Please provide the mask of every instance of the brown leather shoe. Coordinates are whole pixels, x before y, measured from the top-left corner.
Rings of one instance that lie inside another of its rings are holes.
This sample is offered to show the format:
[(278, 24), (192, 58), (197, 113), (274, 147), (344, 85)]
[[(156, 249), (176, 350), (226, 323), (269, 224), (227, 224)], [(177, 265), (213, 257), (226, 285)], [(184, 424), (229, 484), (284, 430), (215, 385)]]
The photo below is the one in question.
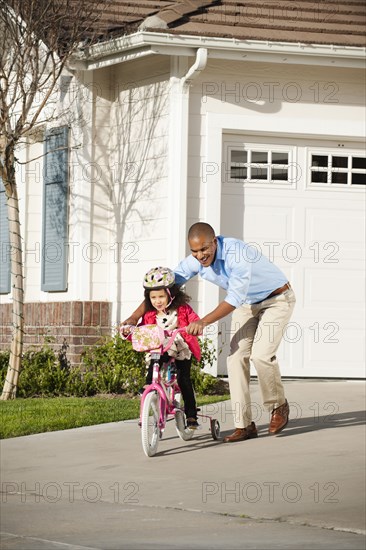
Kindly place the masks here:
[(269, 427), (269, 435), (273, 435), (277, 434), (284, 429), (288, 422), (289, 418), (289, 405), (286, 399), (285, 403), (278, 407), (273, 410)]
[(237, 442), (242, 441), (253, 438), (257, 438), (258, 437), (258, 433), (255, 425), (252, 421), (251, 425), (246, 428), (236, 428), (236, 430), (230, 436), (226, 436), (223, 440), (223, 443)]

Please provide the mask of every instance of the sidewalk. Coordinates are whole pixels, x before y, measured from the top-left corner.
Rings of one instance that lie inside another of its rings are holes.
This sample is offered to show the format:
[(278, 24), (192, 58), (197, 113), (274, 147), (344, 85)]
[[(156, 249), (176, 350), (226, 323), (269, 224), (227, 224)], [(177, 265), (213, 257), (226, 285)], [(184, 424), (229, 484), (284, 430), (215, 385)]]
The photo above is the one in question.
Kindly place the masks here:
[[(169, 423), (155, 458), (148, 458), (143, 454), (136, 420), (4, 440), (1, 444), (1, 480), (2, 496), (1, 525), (3, 550), (68, 548), (117, 549), (236, 549), (243, 548), (348, 549), (365, 549), (365, 385), (359, 381), (285, 381), (286, 394), (291, 408), (290, 424), (282, 433), (275, 437), (267, 435), (268, 413), (263, 411), (257, 384), (252, 385), (259, 439), (233, 444), (223, 444), (212, 439), (206, 421), (191, 441), (183, 442), (177, 437), (173, 422)], [(207, 412), (219, 420), (223, 436), (230, 433), (233, 427), (230, 401), (205, 407)]]

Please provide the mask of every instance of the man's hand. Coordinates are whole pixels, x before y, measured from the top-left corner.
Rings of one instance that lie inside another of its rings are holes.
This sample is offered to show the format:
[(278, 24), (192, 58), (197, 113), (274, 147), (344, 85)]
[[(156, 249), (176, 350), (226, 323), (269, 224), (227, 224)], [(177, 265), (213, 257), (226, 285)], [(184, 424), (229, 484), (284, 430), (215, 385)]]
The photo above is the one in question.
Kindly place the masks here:
[(186, 331), (188, 334), (195, 335), (195, 336), (202, 335), (204, 327), (208, 324), (199, 319), (199, 321), (195, 321), (191, 323), (187, 326)]
[(235, 307), (224, 301), (223, 300), (213, 311), (206, 315), (200, 320), (192, 322), (187, 326), (186, 331), (189, 334), (196, 335), (194, 336), (202, 335), (204, 327), (213, 323), (231, 313), (235, 310)]

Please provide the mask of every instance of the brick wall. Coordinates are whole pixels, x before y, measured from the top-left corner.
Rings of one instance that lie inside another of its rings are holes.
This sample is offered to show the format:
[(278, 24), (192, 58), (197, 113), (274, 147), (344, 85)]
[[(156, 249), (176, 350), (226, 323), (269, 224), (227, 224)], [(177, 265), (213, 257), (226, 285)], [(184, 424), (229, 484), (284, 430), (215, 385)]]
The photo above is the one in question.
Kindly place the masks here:
[[(77, 364), (80, 360), (80, 355), (84, 347), (96, 344), (100, 337), (111, 334), (111, 302), (74, 301), (74, 302), (30, 303), (24, 304), (24, 317), (25, 323), (24, 346), (25, 350), (31, 346), (42, 346), (46, 336), (52, 336), (55, 342), (51, 345), (56, 349), (60, 348), (65, 340), (68, 345), (67, 356), (72, 364)], [(11, 314), (12, 304), (1, 304), (0, 309), (0, 350), (9, 349), (12, 335), (12, 325)]]

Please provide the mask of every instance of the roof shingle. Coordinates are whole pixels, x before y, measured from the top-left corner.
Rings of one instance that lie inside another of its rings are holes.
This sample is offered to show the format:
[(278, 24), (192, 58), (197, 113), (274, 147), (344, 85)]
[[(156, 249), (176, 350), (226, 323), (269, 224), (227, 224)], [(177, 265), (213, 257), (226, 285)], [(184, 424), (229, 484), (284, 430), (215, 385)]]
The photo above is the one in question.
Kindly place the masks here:
[[(132, 2), (128, 0), (108, 0), (107, 7), (103, 9), (98, 25), (98, 30), (102, 39), (130, 34), (137, 31), (140, 26), (145, 30), (175, 34), (209, 37), (222, 37), (245, 40), (274, 41), (311, 44), (323, 44), (362, 47), (366, 46), (366, 4), (364, 0), (326, 0), (322, 1), (304, 0), (299, 1), (289, 0), (174, 0), (136, 0)], [(154, 22), (161, 20), (162, 25), (149, 27), (150, 16), (155, 16)]]

